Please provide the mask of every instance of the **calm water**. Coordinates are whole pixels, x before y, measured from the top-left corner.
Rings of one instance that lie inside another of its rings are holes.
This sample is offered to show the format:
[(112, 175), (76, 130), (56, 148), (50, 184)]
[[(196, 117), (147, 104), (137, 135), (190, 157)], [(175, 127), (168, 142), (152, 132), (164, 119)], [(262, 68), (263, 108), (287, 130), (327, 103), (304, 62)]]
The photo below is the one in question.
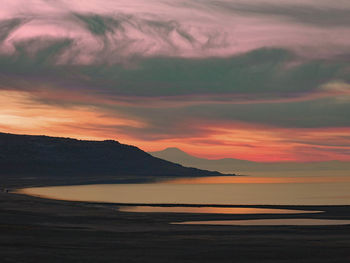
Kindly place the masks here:
[(148, 206), (127, 206), (125, 207), (120, 207), (119, 210), (125, 212), (141, 212), (162, 213), (166, 212), (177, 213), (194, 213), (217, 214), (296, 214), (315, 213), (319, 213), (323, 211), (292, 210), (294, 209), (278, 209), (256, 208), (234, 207), (170, 207)]
[(260, 204), (275, 205), (350, 205), (350, 176), (291, 177), (264, 177), (238, 176), (236, 177), (213, 177), (189, 179), (181, 179), (158, 183), (140, 184), (98, 185), (69, 186), (30, 188), (19, 190), (19, 192), (32, 195), (55, 199), (67, 200), (100, 202), (123, 203), (176, 204), (209, 204), (244, 205), (256, 205)]
[(197, 221), (177, 222), (171, 224), (190, 225), (228, 225), (249, 226), (274, 226), (278, 225), (285, 226), (291, 225), (306, 226), (315, 225), (313, 226), (330, 225), (350, 225), (350, 220), (339, 220), (319, 219), (315, 219), (302, 218), (298, 219), (265, 219), (243, 220), (221, 220), (213, 221), (215, 220), (209, 221)]

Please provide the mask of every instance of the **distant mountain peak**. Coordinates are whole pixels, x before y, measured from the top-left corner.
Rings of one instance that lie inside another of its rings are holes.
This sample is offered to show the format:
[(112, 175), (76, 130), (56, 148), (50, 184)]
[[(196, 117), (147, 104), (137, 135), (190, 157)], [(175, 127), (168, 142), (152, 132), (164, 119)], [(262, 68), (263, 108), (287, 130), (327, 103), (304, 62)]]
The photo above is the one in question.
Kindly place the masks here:
[(169, 147), (159, 151), (148, 152), (152, 155), (162, 155), (169, 156), (167, 155), (182, 157), (189, 157), (189, 156), (193, 157), (193, 156), (182, 150), (176, 147)]
[(160, 151), (166, 152), (164, 151), (168, 151), (169, 153), (169, 151), (174, 152), (185, 153), (187, 153), (179, 148), (175, 147), (169, 147), (167, 148), (166, 148)]
[(189, 154), (176, 147), (171, 147), (160, 151), (154, 152), (150, 152), (150, 154), (158, 158), (164, 159), (168, 161), (178, 163), (186, 166), (195, 167), (199, 169), (212, 170), (223, 172), (239, 171), (240, 173), (255, 172), (274, 172), (278, 171), (282, 173), (287, 171), (291, 172), (295, 171), (304, 172), (308, 174), (311, 172), (321, 172), (326, 170), (333, 171), (341, 170), (345, 171), (349, 170), (350, 162), (332, 161), (305, 163), (289, 162), (281, 163), (270, 163), (256, 162), (247, 160), (235, 159), (231, 158), (215, 159), (215, 160), (196, 157)]

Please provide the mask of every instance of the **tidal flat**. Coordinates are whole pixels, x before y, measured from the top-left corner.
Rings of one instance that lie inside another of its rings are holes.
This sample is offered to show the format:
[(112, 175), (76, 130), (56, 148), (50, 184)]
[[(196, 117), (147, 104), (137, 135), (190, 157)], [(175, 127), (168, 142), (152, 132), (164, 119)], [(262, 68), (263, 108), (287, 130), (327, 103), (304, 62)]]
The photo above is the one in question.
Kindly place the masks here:
[(350, 259), (350, 226), (241, 226), (175, 225), (170, 223), (188, 221), (231, 220), (290, 218), (302, 218), (350, 220), (350, 206), (243, 206), (248, 207), (325, 211), (321, 213), (299, 214), (246, 214), (220, 214), (123, 212), (119, 210), (120, 205), (96, 203), (52, 200), (10, 193), (0, 193), (0, 248), (1, 262), (167, 262), (316, 262), (345, 262)]

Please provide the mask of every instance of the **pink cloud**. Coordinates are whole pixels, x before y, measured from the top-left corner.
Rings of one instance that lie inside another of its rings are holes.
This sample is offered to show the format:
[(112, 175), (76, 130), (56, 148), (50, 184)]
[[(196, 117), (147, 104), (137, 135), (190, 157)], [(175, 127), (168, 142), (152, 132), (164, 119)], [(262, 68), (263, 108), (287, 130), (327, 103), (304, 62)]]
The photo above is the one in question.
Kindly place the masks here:
[[(349, 27), (335, 28), (331, 30), (321, 27), (306, 25), (291, 22), (272, 15), (268, 17), (257, 14), (246, 14), (222, 8), (215, 8), (212, 2), (208, 1), (197, 2), (193, 1), (185, 2), (179, 0), (173, 1), (146, 1), (141, 0), (129, 1), (104, 1), (103, 5), (98, 0), (76, 1), (34, 1), (15, 0), (7, 1), (0, 12), (0, 19), (23, 18), (31, 20), (16, 30), (6, 39), (1, 48), (2, 52), (10, 52), (10, 46), (19, 41), (26, 39), (48, 37), (73, 39), (75, 44), (71, 48), (70, 53), (79, 53), (75, 62), (86, 64), (92, 63), (102, 57), (112, 63), (119, 61), (121, 57), (134, 55), (151, 56), (170, 56), (193, 57), (229, 56), (264, 47), (279, 47), (291, 49), (304, 57), (314, 58), (335, 56), (347, 52), (350, 41), (349, 35), (350, 31)], [(89, 32), (83, 22), (72, 15), (75, 13), (90, 15), (97, 15), (117, 20), (122, 29), (114, 28), (114, 32), (105, 32), (103, 41)], [(245, 1), (220, 1), (221, 4), (241, 4)], [(314, 7), (319, 5), (314, 1), (303, 1), (304, 5)], [(284, 6), (278, 0), (271, 0), (267, 3)], [(262, 5), (262, 1), (253, 1), (249, 3)], [(321, 1), (320, 5), (327, 5), (326, 1)], [(59, 62), (67, 62), (63, 56)], [(156, 23), (146, 23), (152, 20)]]

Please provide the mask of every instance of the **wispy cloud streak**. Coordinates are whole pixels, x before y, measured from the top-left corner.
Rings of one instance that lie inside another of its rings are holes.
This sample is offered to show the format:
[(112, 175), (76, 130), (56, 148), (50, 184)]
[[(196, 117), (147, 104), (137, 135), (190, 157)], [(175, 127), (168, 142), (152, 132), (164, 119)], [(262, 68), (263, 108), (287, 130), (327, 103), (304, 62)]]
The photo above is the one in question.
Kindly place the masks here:
[(10, 50), (19, 42), (34, 38), (44, 38), (48, 37), (70, 39), (75, 43), (69, 49), (70, 55), (62, 56), (60, 62), (72, 62), (71, 54), (75, 54), (74, 63), (92, 63), (98, 61), (113, 63), (126, 56), (151, 56), (155, 55), (193, 57), (222, 56), (230, 56), (262, 47), (281, 47), (291, 49), (306, 57), (333, 56), (349, 52), (350, 38), (346, 37), (348, 32), (350, 6), (346, 3), (331, 6), (313, 1), (307, 1), (303, 4), (275, 1), (264, 2), (260, 1), (222, 1), (142, 1), (105, 1), (102, 6), (98, 0), (92, 1), (29, 1), (17, 0), (5, 4), (0, 14), (1, 21), (25, 21), (19, 27), (9, 25), (4, 45)]

